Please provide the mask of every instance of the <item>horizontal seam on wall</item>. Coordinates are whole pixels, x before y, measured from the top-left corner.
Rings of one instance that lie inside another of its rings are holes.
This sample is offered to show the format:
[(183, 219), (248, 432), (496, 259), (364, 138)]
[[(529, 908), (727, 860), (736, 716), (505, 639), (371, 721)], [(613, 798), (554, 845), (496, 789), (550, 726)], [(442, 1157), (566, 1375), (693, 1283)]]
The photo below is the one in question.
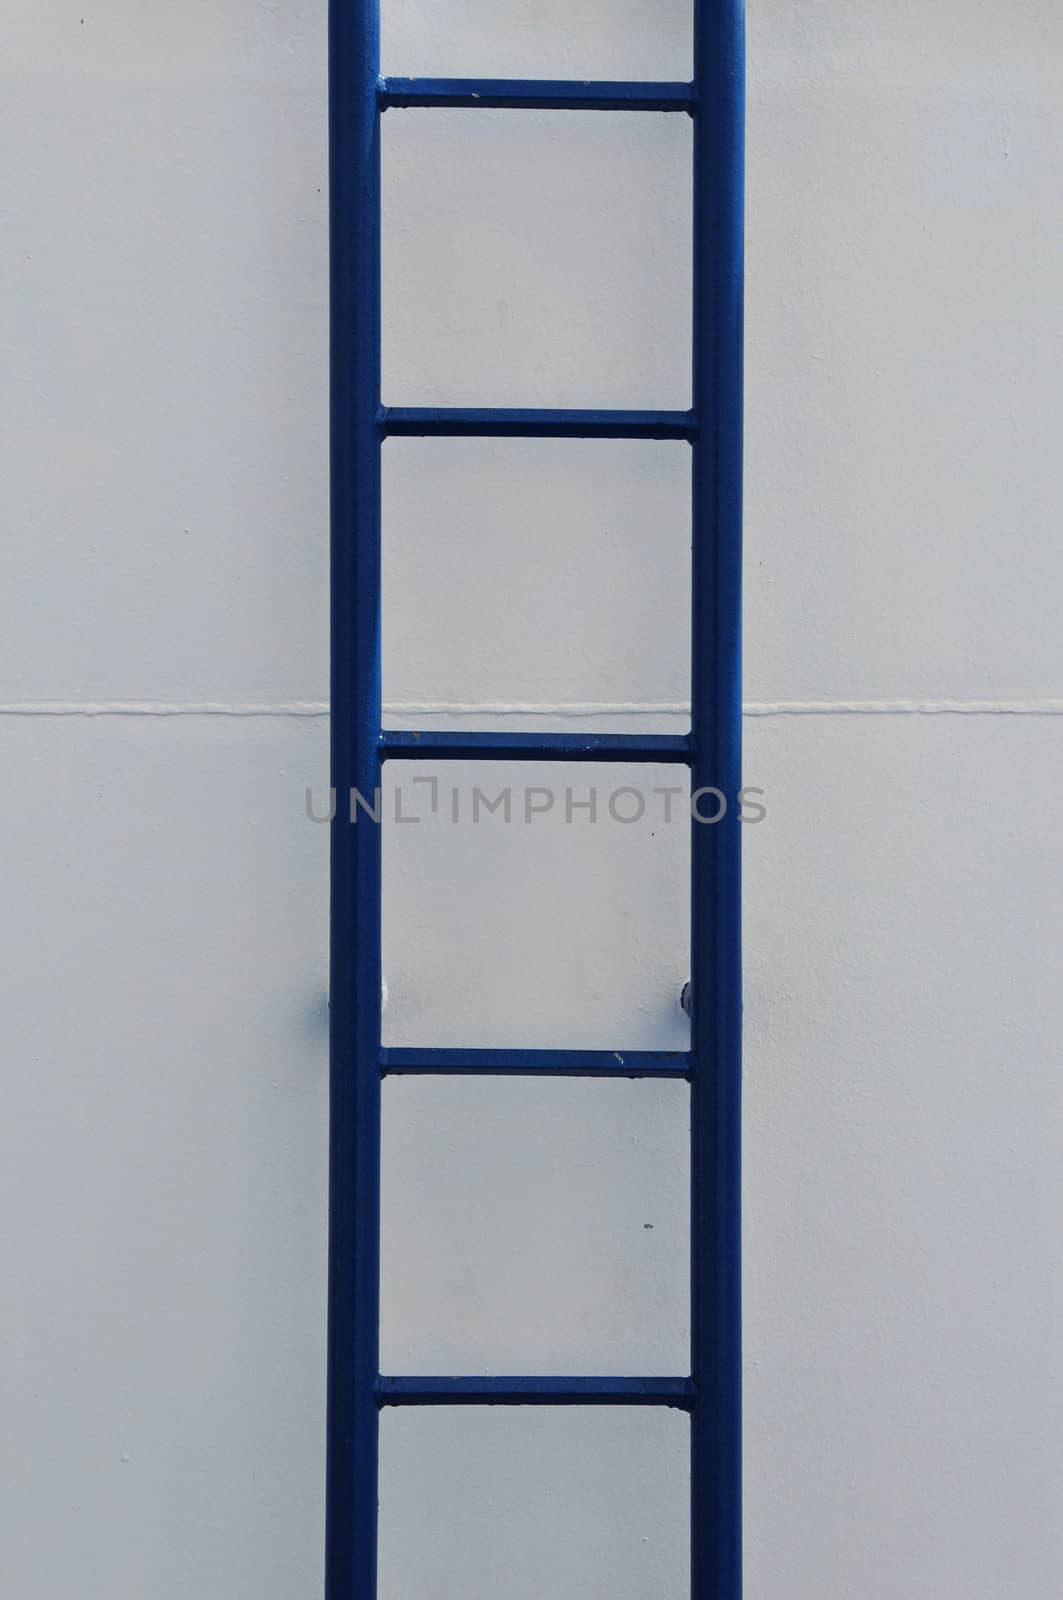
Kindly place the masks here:
[[(330, 714), (328, 701), (254, 702), (211, 702), (117, 701), (49, 701), (0, 703), (0, 717), (165, 717), (324, 718)], [(944, 700), (867, 700), (744, 702), (744, 717), (820, 716), (831, 715), (868, 716), (988, 716), (1063, 716), (1063, 699), (1033, 699), (1012, 701)], [(384, 716), (409, 721), (419, 716), (530, 716), (566, 719), (631, 715), (689, 716), (688, 703), (643, 703), (573, 702), (561, 704), (521, 703), (394, 702), (384, 705)]]

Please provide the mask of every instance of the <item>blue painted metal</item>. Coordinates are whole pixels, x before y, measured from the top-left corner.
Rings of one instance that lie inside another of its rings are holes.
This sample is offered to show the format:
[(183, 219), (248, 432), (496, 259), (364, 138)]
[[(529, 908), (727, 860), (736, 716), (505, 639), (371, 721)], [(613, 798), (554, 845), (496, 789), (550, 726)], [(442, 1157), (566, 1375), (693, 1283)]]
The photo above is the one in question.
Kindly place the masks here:
[[(338, 792), (372, 795), (379, 780), (381, 704), (380, 655), (380, 440), (380, 126), (376, 101), (379, 43), (378, 0), (332, 0), (329, 19), (330, 166), (331, 775)], [(330, 1117), (326, 1572), (326, 1600), (370, 1600), (376, 1594), (378, 1414), (374, 1389), (378, 1373), (380, 1156), (381, 865), (379, 828), (351, 826), (339, 806), (331, 830)]]
[(380, 424), (384, 436), (527, 437), (693, 440), (697, 432), (697, 420), (691, 411), (551, 410), (492, 408), (427, 408), (389, 407), (381, 409)]
[(381, 1051), (381, 1070), (385, 1075), (412, 1074), (508, 1075), (631, 1078), (687, 1078), (690, 1074), (690, 1055), (686, 1052), (571, 1050), (446, 1049), (386, 1048)]
[(695, 91), (692, 84), (676, 82), (643, 82), (477, 79), (440, 79), (386, 78), (379, 84), (378, 99), (382, 108), (440, 107), (693, 112)]
[(660, 1377), (618, 1377), (447, 1376), (441, 1377), (381, 1377), (376, 1386), (377, 1403), (386, 1405), (485, 1404), (523, 1405), (530, 1404), (554, 1404), (660, 1405), (690, 1409), (696, 1397), (693, 1382), (688, 1378)]
[[(330, 0), (332, 586), (332, 784), (372, 795), (386, 758), (670, 761), (690, 764), (693, 785), (736, 795), (740, 786), (740, 623), (742, 374), (743, 0), (695, 0), (695, 85), (648, 85), (379, 80), (379, 0)], [(379, 1407), (406, 1404), (661, 1404), (691, 1412), (692, 1600), (741, 1600), (740, 1247), (740, 854), (736, 807), (715, 826), (692, 824), (691, 1047), (689, 1052), (383, 1050), (380, 1035), (380, 836), (376, 826), (351, 826), (341, 806), (332, 830), (331, 1062), (328, 1431), (326, 1600), (375, 1600)], [(385, 106), (483, 104), (694, 112), (694, 290), (693, 408), (685, 412), (384, 408), (380, 404), (380, 115)], [(691, 1375), (684, 1377), (387, 1377), (378, 1373), (380, 1078), (391, 1071), (690, 1077), (692, 1137), (691, 1280)], [(392, 435), (678, 439), (693, 445), (693, 650), (691, 735), (681, 736), (382, 732), (380, 694), (380, 444)]]
[(384, 759), (483, 760), (525, 760), (690, 763), (692, 745), (687, 735), (641, 734), (630, 735), (451, 731), (384, 730), (379, 741)]
[[(691, 896), (692, 1207), (691, 1212), (691, 1360), (698, 1401), (691, 1414), (692, 1592), (695, 1600), (739, 1600), (742, 1588), (741, 1495), (741, 961), (740, 823), (734, 806), (716, 826), (692, 825)], [(705, 425), (693, 453), (692, 783), (736, 795), (741, 785), (741, 608), (744, 132), (744, 0), (695, 0), (694, 69), (701, 96), (694, 122), (694, 265), (693, 402)]]

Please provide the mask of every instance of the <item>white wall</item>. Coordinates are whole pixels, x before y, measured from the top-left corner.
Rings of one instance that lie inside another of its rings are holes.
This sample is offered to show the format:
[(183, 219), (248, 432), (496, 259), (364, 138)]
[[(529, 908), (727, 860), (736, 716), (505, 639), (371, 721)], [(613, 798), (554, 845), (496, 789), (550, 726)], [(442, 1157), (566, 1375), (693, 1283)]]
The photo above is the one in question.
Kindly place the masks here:
[[(327, 782), (327, 600), (325, 0), (197, 0), (178, 9), (105, 0), (8, 0), (2, 23), (4, 568), (0, 623), (3, 1059), (0, 1577), (17, 1600), (301, 1600), (320, 1591), (323, 1475), (327, 833), (303, 817), (304, 786)], [(747, 780), (767, 790), (768, 820), (747, 831), (746, 1267), (747, 1561), (749, 1600), (1058, 1600), (1063, 1580), (1059, 909), (1063, 855), (1053, 810), (1063, 772), (1059, 401), (1063, 14), (1048, 0), (1008, 8), (985, 0), (751, 0), (748, 339)], [(686, 403), (688, 132), (683, 119), (388, 113), (386, 397), (404, 402)], [(386, 1095), (384, 1345), (392, 1370), (673, 1370), (684, 1355), (685, 1091), (682, 1085), (389, 1081)], [(393, 721), (681, 727), (687, 635), (684, 446), (421, 445), (388, 445), (385, 656)], [(670, 1044), (683, 1039), (685, 837), (673, 826), (454, 825), (441, 819), (387, 835), (387, 1035), (396, 1042)], [(684, 1422), (667, 1413), (388, 1413), (382, 1469), (382, 1595), (388, 1600), (678, 1599), (685, 1577)], [(385, 67), (400, 72), (684, 76), (690, 65), (684, 0), (391, 0)]]

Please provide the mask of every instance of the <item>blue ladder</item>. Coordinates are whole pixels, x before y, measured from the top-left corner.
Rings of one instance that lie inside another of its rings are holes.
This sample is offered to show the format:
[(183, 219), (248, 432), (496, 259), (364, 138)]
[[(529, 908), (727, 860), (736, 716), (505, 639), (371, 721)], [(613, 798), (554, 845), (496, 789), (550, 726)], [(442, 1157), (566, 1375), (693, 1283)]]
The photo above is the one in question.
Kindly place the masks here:
[[(739, 791), (741, 715), (740, 648), (744, 45), (744, 0), (695, 0), (693, 84), (380, 78), (378, 0), (330, 0), (331, 525), (331, 781), (339, 797), (331, 835), (331, 1011), (326, 1600), (376, 1600), (379, 1411), (385, 1405), (667, 1405), (689, 1412), (691, 1431), (691, 1579), (693, 1600), (739, 1600), (741, 1593), (740, 1145), (741, 1016)], [(684, 113), (693, 117), (694, 272), (692, 409), (681, 411), (386, 408), (381, 403), (380, 310), (380, 116), (397, 107), (496, 107)], [(389, 1377), (379, 1372), (381, 1077), (396, 1072), (687, 1077), (691, 1096), (691, 1373), (673, 1377)], [(406, 435), (687, 440), (692, 448), (692, 716), (689, 736), (384, 731), (381, 726), (380, 630), (381, 446), (385, 438)], [(383, 1049), (381, 1038), (381, 829), (363, 812), (349, 821), (347, 793), (374, 796), (384, 760), (416, 759), (671, 762), (689, 766), (692, 791), (719, 789), (728, 799), (726, 815), (713, 826), (691, 823), (691, 1045), (688, 1053), (525, 1050)]]

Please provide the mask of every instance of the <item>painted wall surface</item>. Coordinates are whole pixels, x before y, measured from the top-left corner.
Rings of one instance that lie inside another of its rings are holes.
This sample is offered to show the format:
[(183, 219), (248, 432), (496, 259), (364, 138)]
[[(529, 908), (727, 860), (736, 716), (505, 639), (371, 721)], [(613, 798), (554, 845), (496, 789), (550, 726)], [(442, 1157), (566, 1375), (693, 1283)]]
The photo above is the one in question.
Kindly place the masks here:
[[(178, 8), (104, 0), (7, 0), (1, 23), (3, 584), (0, 588), (2, 1223), (0, 1585), (15, 1600), (307, 1600), (322, 1585), (328, 832), (304, 816), (304, 788), (328, 781), (325, 0), (194, 0)], [(1063, 716), (1061, 371), (1063, 12), (1052, 0), (750, 0), (746, 768), (769, 813), (747, 832), (746, 1477), (749, 1600), (1056, 1600), (1063, 1591), (1063, 1091), (1060, 1087)], [(386, 398), (399, 403), (686, 404), (690, 129), (682, 118), (447, 112), (386, 117)], [(384, 1349), (392, 1371), (673, 1371), (685, 1359), (686, 1091), (683, 1084), (389, 1081), (385, 1094)], [(385, 452), (386, 696), (397, 724), (680, 728), (688, 639), (685, 446), (400, 442)], [(608, 795), (632, 775), (593, 768), (600, 812), (454, 821), (406, 776), (417, 825), (385, 824), (387, 1037), (404, 1043), (667, 1045), (683, 1042), (686, 834), (658, 796), (634, 825), (610, 817)], [(382, 1600), (680, 1600), (686, 1573), (685, 1420), (668, 1413), (387, 1413), (382, 1446)], [(398, 73), (683, 77), (689, 71), (689, 0), (389, 0), (385, 68)], [(553, 784), (550, 770), (489, 773), (491, 787)]]

